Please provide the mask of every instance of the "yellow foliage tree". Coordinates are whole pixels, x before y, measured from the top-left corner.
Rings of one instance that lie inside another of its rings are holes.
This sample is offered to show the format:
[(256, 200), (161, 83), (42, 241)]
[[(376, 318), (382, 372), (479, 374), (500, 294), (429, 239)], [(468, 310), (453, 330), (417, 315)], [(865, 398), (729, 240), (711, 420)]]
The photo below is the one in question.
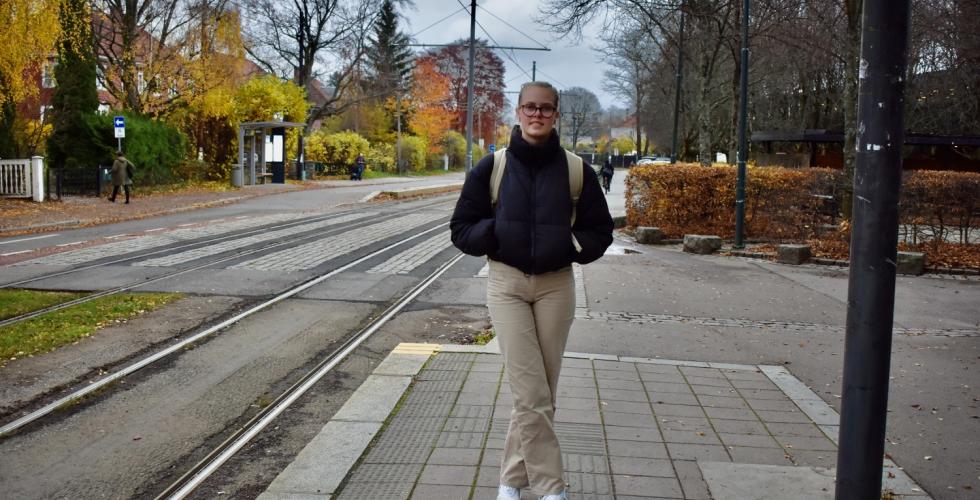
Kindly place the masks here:
[(208, 169), (206, 177), (225, 177), (236, 152), (235, 143), (237, 138), (235, 97), (236, 89), (247, 81), (247, 67), (241, 35), (238, 12), (207, 9), (207, 2), (202, 2), (199, 7), (196, 29), (188, 29), (181, 45), (198, 49), (184, 60), (180, 70), (169, 73), (172, 86), (178, 90), (179, 100), (167, 116), (167, 121), (183, 130), (190, 140), (192, 151), (201, 153)]
[(40, 70), (42, 64), (48, 56), (53, 54), (60, 31), (58, 16), (59, 0), (3, 0), (0, 4), (0, 40), (5, 41), (0, 49), (0, 106), (10, 101), (16, 103), (36, 93), (37, 87), (32, 79), (24, 78), (29, 73)]
[(412, 99), (413, 111), (409, 124), (409, 129), (415, 134), (423, 138), (428, 145), (429, 153), (434, 153), (439, 147), (439, 141), (449, 128), (452, 121), (452, 116), (446, 108), (446, 103), (449, 96), (449, 78), (437, 71), (434, 60), (430, 58), (424, 58), (419, 60), (413, 71), (411, 95)]
[[(306, 99), (306, 91), (290, 81), (284, 81), (272, 75), (267, 75), (253, 78), (237, 89), (234, 95), (234, 124), (236, 128), (240, 122), (269, 121), (282, 120), (292, 122), (305, 122), (307, 115), (309, 104)], [(287, 155), (296, 150), (301, 129), (293, 128), (287, 130), (286, 137), (286, 149)]]

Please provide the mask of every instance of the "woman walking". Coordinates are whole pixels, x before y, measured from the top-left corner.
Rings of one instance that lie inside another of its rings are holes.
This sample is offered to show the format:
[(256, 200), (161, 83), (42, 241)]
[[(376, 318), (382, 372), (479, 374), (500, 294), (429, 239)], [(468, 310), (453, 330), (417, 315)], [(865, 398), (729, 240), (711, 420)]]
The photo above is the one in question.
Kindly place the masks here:
[[(554, 128), (558, 115), (558, 91), (546, 82), (531, 82), (522, 86), (516, 112), (519, 123), (512, 131), (509, 147), (494, 162), (494, 155), (485, 156), (468, 175), (451, 221), (452, 242), (465, 253), (489, 258), (487, 304), (503, 357), (514, 400), (502, 457), (498, 500), (519, 500), (521, 489), (526, 489), (546, 500), (567, 499), (559, 444), (553, 426), (557, 388), (563, 353), (575, 311), (575, 290), (571, 263), (585, 264), (600, 258), (612, 241), (613, 223), (593, 168), (562, 150)], [(498, 178), (491, 180), (496, 169)], [(579, 167), (582, 175), (574, 175)]]

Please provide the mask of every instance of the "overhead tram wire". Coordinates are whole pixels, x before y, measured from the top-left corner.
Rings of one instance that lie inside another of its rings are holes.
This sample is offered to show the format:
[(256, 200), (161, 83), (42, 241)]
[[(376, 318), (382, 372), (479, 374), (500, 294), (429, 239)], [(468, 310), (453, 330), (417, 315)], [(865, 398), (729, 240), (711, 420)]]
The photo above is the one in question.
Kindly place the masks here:
[(547, 47), (529, 35), (528, 35), (512, 25), (505, 20), (497, 16), (490, 11), (484, 7), (478, 5), (478, 7), (499, 21), (523, 35), (533, 42), (537, 44), (546, 49)]
[[(480, 28), (484, 33), (495, 45), (494, 47), (498, 47), (504, 50), (504, 55), (516, 66), (517, 66), (526, 77), (533, 79), (529, 73), (519, 64), (513, 56), (513, 54), (508, 54), (507, 50), (513, 53), (514, 48), (510, 47), (500, 47), (500, 45), (482, 24), (478, 21), (476, 21), (476, 25), (480, 27)], [(551, 50), (536, 41), (537, 40), (531, 39), (536, 43), (543, 48), (535, 50)], [(463, 5), (461, 0), (456, 1), (461, 5)], [(522, 35), (527, 36), (526, 34), (522, 33)], [(496, 18), (498, 16), (492, 16)], [(485, 7), (483, 10), (486, 11)], [(520, 32), (519, 30), (516, 31)]]
[(570, 87), (561, 82), (557, 79), (550, 75), (544, 72), (539, 68), (537, 70), (538, 74), (539, 73), (550, 79), (550, 81), (556, 83), (558, 87), (562, 88), (569, 89)]
[(441, 19), (433, 23), (419, 31), (409, 36), (410, 40), (431, 28), (457, 14), (461, 12), (468, 12), (468, 10), (465, 6), (459, 10), (453, 12)]

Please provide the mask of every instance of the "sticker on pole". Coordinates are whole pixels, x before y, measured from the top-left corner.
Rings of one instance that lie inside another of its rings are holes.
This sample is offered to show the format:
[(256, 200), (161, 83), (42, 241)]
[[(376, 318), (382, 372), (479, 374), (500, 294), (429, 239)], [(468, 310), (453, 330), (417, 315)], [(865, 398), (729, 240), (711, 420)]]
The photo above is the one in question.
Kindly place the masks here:
[(124, 116), (114, 116), (114, 126), (115, 138), (125, 138), (125, 121)]

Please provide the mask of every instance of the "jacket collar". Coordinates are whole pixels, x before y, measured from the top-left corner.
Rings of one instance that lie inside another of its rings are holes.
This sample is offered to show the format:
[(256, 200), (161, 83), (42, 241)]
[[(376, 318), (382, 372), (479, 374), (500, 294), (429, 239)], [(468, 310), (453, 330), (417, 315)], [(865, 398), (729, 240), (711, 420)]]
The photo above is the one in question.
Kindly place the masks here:
[(519, 124), (515, 125), (512, 130), (510, 142), (508, 149), (525, 165), (529, 167), (543, 166), (551, 161), (562, 149), (556, 131), (552, 130), (551, 134), (548, 140), (544, 145), (538, 146), (531, 145), (523, 138)]

